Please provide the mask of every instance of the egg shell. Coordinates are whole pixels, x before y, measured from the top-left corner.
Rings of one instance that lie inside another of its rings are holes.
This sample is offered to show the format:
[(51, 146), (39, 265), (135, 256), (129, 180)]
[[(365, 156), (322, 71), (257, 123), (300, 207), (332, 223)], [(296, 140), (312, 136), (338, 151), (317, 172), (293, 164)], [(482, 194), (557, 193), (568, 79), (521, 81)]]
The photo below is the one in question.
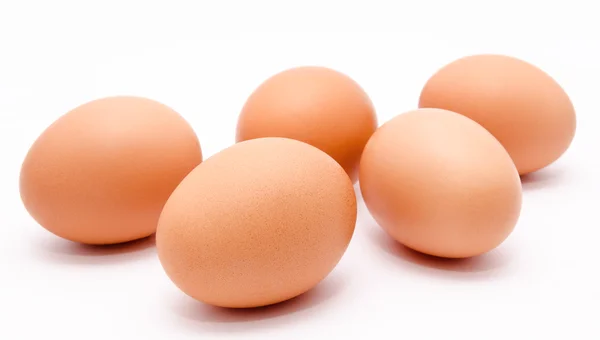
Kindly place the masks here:
[(193, 298), (215, 306), (238, 308), (264, 306), (290, 299), (311, 289), (327, 276), (342, 257), (353, 235), (357, 213), (356, 199), (352, 184), (345, 172), (331, 157), (314, 147), (299, 141), (282, 138), (261, 138), (238, 143), (212, 156), (191, 172), (179, 185), (167, 202), (160, 218), (156, 241), (159, 257), (165, 272), (180, 289)]
[(402, 114), (383, 124), (370, 139), (364, 151), (360, 167), (360, 187), (366, 206), (379, 225), (396, 240), (408, 247), (423, 253), (441, 257), (460, 258), (475, 256), (491, 250), (499, 245), (509, 236), (518, 220), (521, 207), (521, 185), (518, 173), (507, 152), (489, 132), (473, 121), (457, 113), (438, 109), (421, 109)]
[(366, 143), (378, 125), (373, 104), (363, 89), (347, 75), (325, 67), (305, 66), (285, 70), (264, 81), (248, 98), (241, 112), (238, 120), (236, 142), (263, 137), (285, 137), (305, 142), (318, 148), (333, 157), (346, 171), (352, 180), (356, 182), (361, 153)]
[(54, 234), (72, 241), (89, 244), (110, 244), (126, 242), (152, 235), (156, 229), (159, 215), (165, 202), (178, 184), (202, 159), (200, 144), (190, 125), (177, 113), (167, 106), (147, 98), (121, 96), (98, 99), (79, 106), (62, 116), (47, 128), (32, 145), (23, 162), (20, 175), (20, 194), (26, 209), (39, 224)]
[(566, 93), (557, 82), (542, 70), (529, 63), (512, 57), (500, 55), (475, 55), (459, 59), (443, 67), (428, 80), (420, 94), (419, 108), (442, 108), (462, 114), (476, 121), (490, 131), (503, 145), (508, 151), (521, 174), (526, 174), (548, 166), (559, 158), (569, 147), (574, 137), (576, 128), (576, 119), (574, 107)]

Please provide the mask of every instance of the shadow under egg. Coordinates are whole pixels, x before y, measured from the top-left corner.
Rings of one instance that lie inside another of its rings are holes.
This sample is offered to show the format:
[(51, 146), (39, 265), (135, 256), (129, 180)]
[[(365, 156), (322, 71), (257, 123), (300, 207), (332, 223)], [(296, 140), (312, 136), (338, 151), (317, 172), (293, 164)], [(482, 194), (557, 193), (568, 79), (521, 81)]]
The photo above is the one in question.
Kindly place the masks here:
[[(345, 286), (345, 282), (341, 275), (337, 275), (333, 274), (312, 289), (294, 298), (279, 303), (261, 307), (249, 308), (230, 308), (211, 306), (195, 300), (187, 296), (177, 302), (173, 308), (175, 314), (188, 321), (191, 328), (225, 332), (238, 331), (246, 331), (256, 328), (266, 328), (278, 326), (291, 321), (297, 322), (300, 318), (314, 315), (309, 311), (314, 311), (318, 307), (328, 302), (341, 294)], [(293, 319), (288, 318), (291, 314), (295, 314)]]
[(91, 245), (78, 243), (62, 239), (54, 236), (38, 240), (35, 245), (35, 251), (43, 261), (48, 261), (66, 264), (105, 264), (118, 263), (126, 261), (139, 259), (140, 257), (155, 253), (155, 234), (138, 240), (116, 244), (104, 245)]
[(566, 177), (566, 171), (562, 168), (552, 167), (542, 169), (535, 172), (530, 173), (520, 176), (523, 190), (525, 191), (534, 190), (538, 190), (552, 187), (561, 185), (565, 181)]
[(403, 265), (409, 264), (413, 267), (433, 269), (437, 273), (441, 275), (449, 274), (453, 276), (457, 275), (463, 277), (473, 276), (471, 274), (480, 274), (495, 271), (503, 268), (509, 265), (511, 261), (511, 257), (508, 253), (495, 249), (491, 251), (477, 256), (466, 258), (444, 258), (421, 253), (407, 247), (396, 241), (377, 226), (372, 226), (370, 234), (371, 241), (379, 248), (383, 250), (386, 254), (391, 255)]

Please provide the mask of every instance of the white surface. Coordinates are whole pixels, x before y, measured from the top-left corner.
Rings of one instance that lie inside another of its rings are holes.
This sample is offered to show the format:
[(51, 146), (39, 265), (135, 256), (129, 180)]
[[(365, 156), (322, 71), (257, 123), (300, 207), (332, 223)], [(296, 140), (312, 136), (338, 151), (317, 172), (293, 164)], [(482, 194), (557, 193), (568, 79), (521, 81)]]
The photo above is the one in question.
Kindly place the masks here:
[[(0, 140), (2, 165), (0, 175), (2, 223), (0, 227), (0, 339), (311, 339), (318, 336), (343, 339), (350, 337), (381, 339), (544, 339), (553, 334), (562, 339), (600, 339), (597, 304), (600, 300), (599, 256), (599, 131), (600, 27), (594, 1), (551, 2), (547, 1), (335, 1), (187, 1), (7, 1), (0, 1)], [(164, 275), (151, 242), (103, 251), (80, 247), (54, 237), (36, 224), (23, 209), (18, 192), (19, 166), (30, 144), (48, 124), (73, 107), (94, 98), (117, 94), (143, 95), (167, 103), (186, 117), (198, 132), (206, 158), (233, 142), (236, 116), (249, 93), (268, 76), (290, 66), (313, 64), (333, 67), (350, 75), (364, 87), (375, 103), (381, 122), (416, 106), (421, 86), (436, 69), (456, 58), (481, 51), (510, 54), (538, 65), (557, 79), (573, 99), (578, 115), (578, 133), (570, 150), (557, 163), (524, 183), (524, 208), (516, 230), (500, 248), (481, 258), (459, 262), (435, 261), (400, 250), (384, 236), (361, 204), (356, 234), (343, 260), (326, 281), (305, 296), (281, 305), (257, 311), (226, 312), (201, 305), (184, 296)]]

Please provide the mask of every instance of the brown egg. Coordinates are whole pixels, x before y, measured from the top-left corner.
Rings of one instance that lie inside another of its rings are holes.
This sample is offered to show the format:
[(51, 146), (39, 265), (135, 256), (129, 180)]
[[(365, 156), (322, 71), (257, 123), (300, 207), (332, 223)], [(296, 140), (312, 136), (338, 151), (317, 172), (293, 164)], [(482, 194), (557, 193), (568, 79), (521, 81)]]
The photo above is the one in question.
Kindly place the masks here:
[(342, 168), (330, 157), (316, 148), (298, 141), (284, 138), (261, 138), (235, 144), (208, 159), (190, 173), (177, 188), (167, 202), (160, 218), (156, 241), (160, 261), (171, 280), (186, 294), (205, 303), (223, 307), (258, 307), (283, 301), (304, 293), (319, 283), (336, 265), (345, 251), (353, 234), (357, 213), (356, 199), (352, 184)]
[(484, 253), (500, 245), (511, 233), (519, 217), (521, 205), (521, 185), (518, 173), (509, 155), (498, 141), (485, 129), (473, 121), (457, 113), (436, 109), (421, 109), (402, 114), (387, 122), (376, 131), (365, 148), (360, 167), (360, 185), (365, 203), (374, 218), (383, 229), (396, 240), (408, 247), (427, 254), (451, 258), (464, 258)]
[(419, 107), (447, 109), (464, 115), (476, 121), (490, 131), (503, 145), (508, 151), (521, 174), (533, 172), (554, 162), (566, 151), (574, 137), (576, 126), (576, 120), (574, 108), (568, 96), (556, 81), (537, 67), (515, 58), (499, 55), (474, 55), (457, 60), (444, 67), (429, 79), (421, 93)]
[(262, 137), (285, 137), (302, 141), (317, 147), (331, 156), (343, 167), (354, 183), (357, 179), (357, 172), (361, 154), (366, 143), (377, 127), (377, 120), (372, 102), (360, 86), (346, 75), (324, 67), (298, 67), (281, 72), (268, 79), (253, 92), (245, 104), (239, 117), (237, 129), (237, 142)]
[(43, 132), (31, 147), (23, 163), (20, 176), (20, 191), (22, 200), (27, 210), (38, 223), (51, 232), (65, 239), (88, 244), (111, 244), (129, 241), (149, 236), (155, 232), (159, 215), (166, 200), (179, 183), (203, 158), (197, 137), (186, 121), (177, 113), (163, 104), (147, 99), (135, 97), (109, 97), (88, 102), (63, 115)]

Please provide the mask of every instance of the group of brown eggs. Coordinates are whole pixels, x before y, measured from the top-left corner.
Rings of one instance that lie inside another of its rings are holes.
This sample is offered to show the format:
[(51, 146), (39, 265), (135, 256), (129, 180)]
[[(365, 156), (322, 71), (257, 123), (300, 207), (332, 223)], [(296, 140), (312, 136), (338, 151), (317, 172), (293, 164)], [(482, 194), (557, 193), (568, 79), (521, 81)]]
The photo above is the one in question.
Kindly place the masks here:
[(161, 103), (138, 97), (109, 97), (85, 103), (59, 118), (40, 135), (26, 155), (20, 174), (20, 193), (26, 209), (37, 222), (55, 235), (76, 242), (95, 245), (117, 244), (147, 237), (155, 233), (159, 259), (167, 275), (183, 292), (205, 303), (226, 307), (256, 307), (281, 302), (308, 291), (328, 275), (341, 259), (354, 233), (357, 216), (357, 201), (353, 185), (358, 179), (365, 204), (377, 223), (392, 237), (409, 248), (429, 255), (451, 258), (475, 257), (500, 245), (513, 230), (521, 211), (521, 176), (542, 168), (557, 160), (568, 148), (575, 134), (575, 112), (569, 97), (551, 77), (530, 63), (502, 55), (475, 55), (456, 60), (434, 74), (422, 90), (418, 109), (399, 115), (379, 127), (373, 104), (361, 87), (348, 76), (324, 67), (298, 67), (271, 76), (250, 95), (239, 116), (236, 143), (202, 162), (201, 148), (193, 129), (180, 115)]

